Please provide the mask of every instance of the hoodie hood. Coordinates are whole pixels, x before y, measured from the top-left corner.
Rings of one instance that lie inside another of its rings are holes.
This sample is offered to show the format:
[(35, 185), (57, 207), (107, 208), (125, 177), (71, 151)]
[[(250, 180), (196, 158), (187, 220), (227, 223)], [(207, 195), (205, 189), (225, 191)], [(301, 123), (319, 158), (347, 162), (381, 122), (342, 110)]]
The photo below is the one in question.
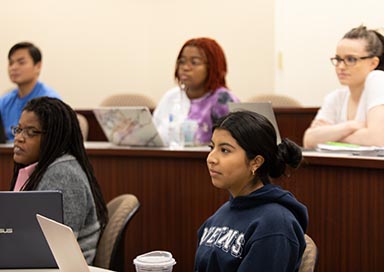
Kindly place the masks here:
[(308, 214), (306, 206), (305, 206), (298, 201), (296, 199), (289, 191), (284, 190), (280, 187), (276, 185), (270, 184), (266, 184), (261, 188), (257, 190), (246, 196), (240, 196), (235, 198), (231, 197), (230, 200), (230, 209), (245, 209), (263, 205), (269, 203), (277, 203), (291, 211), (298, 221), (302, 228), (305, 233), (307, 227), (308, 221)]

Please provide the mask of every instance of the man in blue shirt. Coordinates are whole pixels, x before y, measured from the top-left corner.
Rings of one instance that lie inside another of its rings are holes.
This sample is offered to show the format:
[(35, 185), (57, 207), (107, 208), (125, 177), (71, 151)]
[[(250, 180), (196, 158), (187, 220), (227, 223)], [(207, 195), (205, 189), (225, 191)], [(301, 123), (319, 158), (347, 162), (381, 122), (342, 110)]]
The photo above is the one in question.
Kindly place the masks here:
[(2, 118), (7, 137), (9, 141), (13, 141), (14, 137), (11, 132), (11, 126), (17, 126), (23, 108), (28, 101), (36, 97), (45, 96), (60, 98), (60, 95), (55, 91), (44, 84), (38, 81), (42, 63), (42, 55), (39, 49), (34, 44), (27, 42), (22, 42), (14, 45), (10, 50), (8, 54), (9, 65), (8, 70), (10, 79), (13, 83), (17, 84), (17, 88), (6, 94), (0, 98), (0, 114)]

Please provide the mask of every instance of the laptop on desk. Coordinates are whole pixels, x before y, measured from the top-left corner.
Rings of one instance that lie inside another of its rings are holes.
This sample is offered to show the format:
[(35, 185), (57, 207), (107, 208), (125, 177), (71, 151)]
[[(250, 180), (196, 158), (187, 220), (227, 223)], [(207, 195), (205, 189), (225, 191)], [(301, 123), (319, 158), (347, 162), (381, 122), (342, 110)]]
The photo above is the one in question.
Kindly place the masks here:
[(277, 138), (277, 141), (278, 145), (281, 141), (281, 138), (279, 130), (276, 119), (271, 102), (245, 102), (247, 103), (239, 102), (232, 102), (228, 103), (228, 105), (230, 112), (241, 110), (246, 110), (255, 112), (262, 115), (268, 119), (272, 124), (274, 126)]
[(116, 145), (143, 147), (161, 147), (165, 145), (152, 120), (152, 116), (148, 108), (143, 106), (130, 106), (128, 107), (101, 107), (93, 110), (94, 114), (109, 142), (110, 142)]
[(37, 221), (36, 216), (37, 213), (46, 215), (58, 221), (63, 222), (63, 217), (62, 194), (58, 191), (24, 191), (20, 192), (4, 191), (0, 193), (0, 268), (46, 268), (57, 267), (56, 263)]
[(39, 224), (42, 230), (51, 250), (58, 265), (60, 272), (72, 272), (77, 271), (86, 272), (111, 271), (105, 269), (89, 266), (88, 265), (85, 259), (75, 236), (71, 228), (54, 220), (41, 215), (37, 213), (36, 217)]

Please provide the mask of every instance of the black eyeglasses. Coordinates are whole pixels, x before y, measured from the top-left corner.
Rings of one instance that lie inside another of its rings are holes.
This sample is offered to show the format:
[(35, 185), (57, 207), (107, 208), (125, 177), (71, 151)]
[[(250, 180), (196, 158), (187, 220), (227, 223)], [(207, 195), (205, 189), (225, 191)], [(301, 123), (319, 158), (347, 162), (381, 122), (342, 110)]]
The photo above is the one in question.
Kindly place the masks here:
[(14, 136), (21, 134), (25, 137), (30, 138), (34, 137), (40, 134), (44, 134), (47, 132), (37, 130), (37, 129), (33, 127), (29, 127), (21, 128), (17, 126), (11, 126), (11, 131)]
[(345, 64), (343, 65), (350, 67), (356, 65), (356, 63), (360, 60), (368, 59), (371, 58), (375, 57), (374, 55), (371, 55), (362, 57), (348, 56), (344, 57), (346, 58), (341, 58), (337, 56), (330, 59), (333, 65), (336, 66), (337, 66), (342, 62)]

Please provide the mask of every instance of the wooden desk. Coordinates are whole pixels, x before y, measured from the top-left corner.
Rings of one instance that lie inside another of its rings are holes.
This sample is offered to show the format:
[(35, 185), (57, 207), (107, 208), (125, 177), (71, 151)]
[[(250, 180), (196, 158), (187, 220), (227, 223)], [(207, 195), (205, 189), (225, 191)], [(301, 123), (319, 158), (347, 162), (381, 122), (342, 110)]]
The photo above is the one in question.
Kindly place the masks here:
[[(153, 250), (159, 249), (171, 251), (177, 262), (173, 271), (192, 271), (196, 242), (196, 232), (201, 223), (229, 198), (225, 191), (215, 189), (211, 184), (205, 162), (207, 151), (190, 150), (186, 151), (119, 149), (112, 148), (107, 144), (89, 143), (87, 150), (104, 194), (107, 201), (121, 193), (134, 193), (138, 198), (142, 205), (138, 213), (129, 225), (126, 240), (126, 266), (134, 269), (132, 262), (137, 255)], [(382, 271), (384, 264), (384, 233), (381, 228), (384, 224), (384, 160), (380, 158), (372, 158), (347, 156), (337, 157), (333, 155), (305, 152), (305, 160), (301, 168), (293, 173), (289, 180), (280, 180), (275, 182), (294, 193), (299, 200), (308, 206), (310, 221), (307, 233), (313, 238), (319, 248), (319, 271)], [(7, 189), (11, 173), (11, 148), (0, 145), (0, 189)]]

